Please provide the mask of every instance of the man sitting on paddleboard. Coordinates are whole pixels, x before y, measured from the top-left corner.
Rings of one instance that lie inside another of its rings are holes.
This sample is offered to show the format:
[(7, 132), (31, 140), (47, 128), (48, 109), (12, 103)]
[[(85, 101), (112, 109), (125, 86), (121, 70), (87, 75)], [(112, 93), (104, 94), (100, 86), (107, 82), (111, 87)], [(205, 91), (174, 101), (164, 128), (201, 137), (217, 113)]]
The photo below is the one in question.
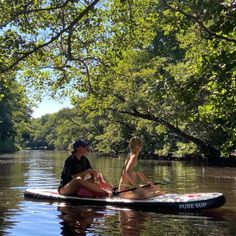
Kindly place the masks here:
[(78, 194), (77, 195), (82, 197), (86, 197), (111, 196), (111, 191), (113, 186), (105, 181), (105, 179), (101, 173), (93, 169), (92, 168), (89, 161), (85, 156), (87, 152), (87, 147), (86, 143), (79, 139), (73, 145), (73, 149), (72, 153), (65, 161), (63, 170), (61, 176), (61, 182), (57, 191), (61, 194), (66, 195)]

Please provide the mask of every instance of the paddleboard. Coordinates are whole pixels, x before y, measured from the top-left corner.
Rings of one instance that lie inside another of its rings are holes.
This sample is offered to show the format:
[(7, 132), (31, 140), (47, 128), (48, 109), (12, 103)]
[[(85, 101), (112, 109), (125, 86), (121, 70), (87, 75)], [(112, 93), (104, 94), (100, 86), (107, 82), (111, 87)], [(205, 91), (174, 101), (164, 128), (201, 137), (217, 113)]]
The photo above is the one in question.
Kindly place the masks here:
[(75, 196), (70, 196), (60, 195), (57, 190), (49, 189), (27, 189), (24, 194), (25, 197), (36, 199), (41, 199), (53, 201), (73, 201), (79, 204), (84, 205), (105, 205), (122, 206), (131, 208), (144, 209), (171, 211), (196, 211), (204, 209), (209, 209), (221, 207), (225, 202), (225, 198), (223, 194), (218, 192), (206, 193), (177, 194), (173, 193), (164, 194), (159, 196), (148, 199), (137, 200), (123, 199), (119, 197), (115, 196), (110, 198), (83, 198)]

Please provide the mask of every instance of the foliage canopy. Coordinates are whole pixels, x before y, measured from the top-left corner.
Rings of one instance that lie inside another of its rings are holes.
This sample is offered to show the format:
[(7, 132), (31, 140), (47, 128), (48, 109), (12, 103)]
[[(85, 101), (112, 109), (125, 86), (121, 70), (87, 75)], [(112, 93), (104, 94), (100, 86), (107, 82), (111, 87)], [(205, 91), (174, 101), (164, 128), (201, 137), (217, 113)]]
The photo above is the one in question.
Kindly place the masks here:
[(236, 98), (235, 64), (236, 54), (235, 12), (236, 4), (233, 0), (215, 1), (196, 0), (192, 1), (145, 0), (79, 1), (23, 1), (13, 2), (3, 1), (0, 7), (6, 14), (2, 15), (0, 19), (0, 27), (2, 31), (0, 35), (0, 72), (6, 79), (6, 74), (16, 72), (18, 79), (27, 86), (42, 91), (49, 90), (53, 96), (71, 95), (75, 108), (95, 119), (101, 118), (110, 121), (112, 125), (106, 127), (112, 131), (101, 134), (100, 141), (106, 139), (110, 143), (120, 143), (116, 135), (122, 131), (119, 122), (123, 122), (130, 127), (134, 127), (126, 137), (133, 134), (140, 134), (139, 126), (147, 127), (149, 142), (152, 143), (150, 136), (155, 136), (154, 141), (158, 142), (157, 130), (164, 126), (166, 134), (166, 145), (170, 146), (171, 140), (175, 140), (176, 145), (181, 142), (190, 147), (189, 150), (197, 150), (211, 158), (218, 157), (222, 155), (227, 156), (236, 148), (236, 110), (235, 106)]

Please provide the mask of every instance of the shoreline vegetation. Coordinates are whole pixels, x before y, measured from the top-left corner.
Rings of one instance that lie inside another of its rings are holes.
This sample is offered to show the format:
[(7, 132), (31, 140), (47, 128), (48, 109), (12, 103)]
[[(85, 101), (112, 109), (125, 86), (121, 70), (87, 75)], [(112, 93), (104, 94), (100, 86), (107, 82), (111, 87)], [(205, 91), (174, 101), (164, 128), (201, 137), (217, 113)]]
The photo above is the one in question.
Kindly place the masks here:
[[(25, 3), (15, 1), (12, 5), (3, 1), (0, 10), (5, 13), (0, 20), (0, 153), (11, 152), (25, 148), (36, 149), (40, 148), (66, 150), (74, 140), (80, 138), (89, 142), (92, 150), (106, 154), (127, 153), (127, 141), (133, 136), (139, 136), (144, 144), (143, 154), (182, 159), (197, 159), (211, 163), (234, 162), (232, 155), (236, 149), (236, 98), (235, 94), (236, 82), (235, 60), (236, 56), (235, 19), (235, 9), (236, 5), (234, 1), (168, 1), (164, 0), (108, 1), (95, 0), (77, 4), (70, 0), (60, 4), (56, 1), (33, 1)], [(66, 97), (70, 98), (72, 107), (50, 115), (45, 115), (38, 119), (32, 119), (32, 106), (42, 99), (44, 94), (56, 99)]]
[[(74, 140), (78, 136), (77, 133), (86, 138), (88, 142), (92, 152), (97, 154), (97, 155), (115, 158), (126, 155), (128, 151), (127, 146), (126, 130), (129, 125), (128, 123), (123, 126), (116, 127), (116, 123), (112, 124), (111, 128), (115, 128), (116, 132), (117, 132), (115, 137), (113, 130), (105, 130), (107, 123), (104, 121), (93, 119), (88, 119), (87, 116), (76, 117), (76, 123), (73, 117), (76, 115), (76, 108), (64, 108), (58, 112), (51, 114), (47, 114), (39, 118), (27, 120), (27, 130), (24, 130), (20, 140), (16, 145), (17, 139), (14, 141), (8, 141), (0, 143), (0, 155), (9, 153), (13, 153), (22, 150), (27, 150), (32, 151), (36, 150), (55, 151), (67, 151), (71, 149), (72, 138), (74, 134)], [(166, 132), (162, 136), (157, 133), (155, 138), (154, 134), (144, 129), (138, 132), (137, 131), (136, 127), (129, 127), (130, 134), (135, 133), (141, 136), (144, 141), (144, 148), (141, 154), (141, 159), (152, 160), (175, 161), (193, 162), (216, 166), (236, 166), (236, 152), (232, 153), (225, 157), (223, 156), (211, 158), (213, 157), (208, 158), (197, 146), (190, 142), (183, 142), (187, 140), (177, 138)], [(165, 138), (169, 135), (168, 139)]]

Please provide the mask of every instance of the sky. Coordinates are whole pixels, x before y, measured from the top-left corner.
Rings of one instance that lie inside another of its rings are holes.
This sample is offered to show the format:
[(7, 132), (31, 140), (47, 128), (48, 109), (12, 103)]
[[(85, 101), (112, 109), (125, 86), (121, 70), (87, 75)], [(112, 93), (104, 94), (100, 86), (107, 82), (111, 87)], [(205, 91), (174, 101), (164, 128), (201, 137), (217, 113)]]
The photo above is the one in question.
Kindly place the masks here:
[(33, 108), (33, 112), (32, 116), (35, 118), (38, 118), (46, 114), (51, 114), (56, 112), (63, 108), (73, 107), (72, 106), (70, 103), (70, 102), (69, 98), (64, 98), (63, 101), (59, 101), (53, 100), (50, 98), (46, 96), (45, 96), (42, 101), (42, 102), (37, 105), (37, 107)]

